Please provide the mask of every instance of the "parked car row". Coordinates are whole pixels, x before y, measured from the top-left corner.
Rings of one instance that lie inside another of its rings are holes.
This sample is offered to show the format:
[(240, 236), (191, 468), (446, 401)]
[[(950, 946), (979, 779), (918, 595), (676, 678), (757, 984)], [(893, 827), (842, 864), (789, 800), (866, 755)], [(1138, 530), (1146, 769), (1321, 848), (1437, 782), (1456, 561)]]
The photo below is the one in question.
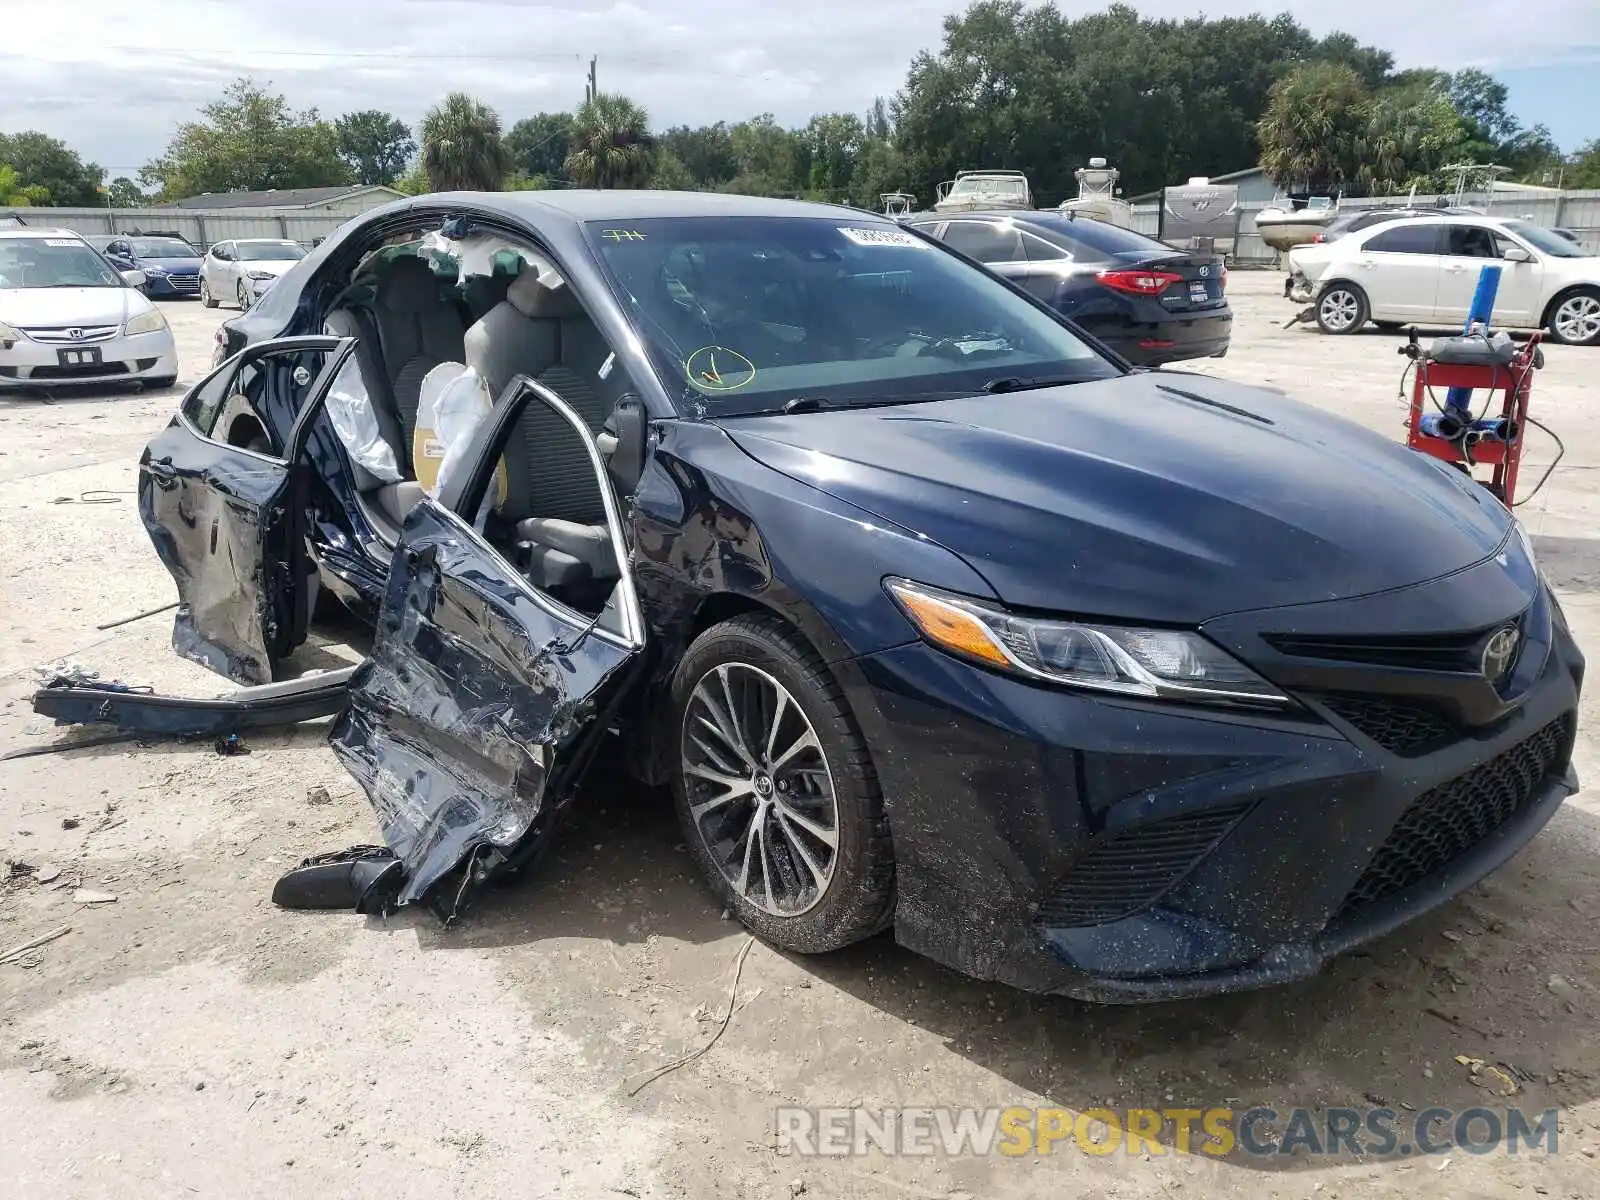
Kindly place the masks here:
[(1316, 323), (1326, 334), (1352, 334), (1370, 322), (1393, 330), (1407, 324), (1458, 325), (1466, 319), (1482, 267), (1491, 263), (1502, 267), (1494, 309), (1495, 324), (1511, 328), (1543, 328), (1559, 343), (1587, 346), (1600, 345), (1600, 258), (1569, 237), (1523, 220), (1491, 218), (1476, 214), (1400, 215), (1335, 232), (1331, 239), (1291, 249), (1286, 293), (1298, 303), (1313, 303)]

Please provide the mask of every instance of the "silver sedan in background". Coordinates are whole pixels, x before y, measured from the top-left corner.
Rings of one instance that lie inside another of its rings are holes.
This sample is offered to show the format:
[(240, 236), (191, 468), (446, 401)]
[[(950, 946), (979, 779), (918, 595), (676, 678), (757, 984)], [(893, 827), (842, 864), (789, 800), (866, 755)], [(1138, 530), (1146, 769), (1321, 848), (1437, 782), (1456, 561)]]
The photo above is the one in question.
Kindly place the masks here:
[(200, 273), (200, 297), (205, 307), (214, 308), (224, 300), (234, 303), (242, 310), (248, 309), (277, 279), (306, 254), (296, 242), (280, 239), (239, 239), (213, 243), (202, 262)]

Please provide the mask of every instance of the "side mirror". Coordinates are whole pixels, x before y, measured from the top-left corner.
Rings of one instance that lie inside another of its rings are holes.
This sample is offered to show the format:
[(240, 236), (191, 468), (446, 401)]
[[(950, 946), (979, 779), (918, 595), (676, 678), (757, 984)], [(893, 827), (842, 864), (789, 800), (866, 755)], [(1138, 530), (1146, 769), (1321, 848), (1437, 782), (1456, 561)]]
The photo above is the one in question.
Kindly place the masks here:
[(640, 400), (632, 396), (626, 396), (619, 400), (606, 424), (615, 437), (615, 448), (610, 455), (608, 465), (611, 476), (619, 494), (624, 497), (632, 494), (638, 486), (645, 466), (648, 430), (647, 415)]
[(139, 269), (124, 269), (119, 272), (120, 276), (125, 284), (129, 287), (142, 290), (147, 284), (147, 277), (145, 272)]
[(1506, 248), (1502, 256), (1504, 260), (1512, 262), (1529, 262), (1533, 260), (1532, 254), (1522, 247), (1513, 245)]

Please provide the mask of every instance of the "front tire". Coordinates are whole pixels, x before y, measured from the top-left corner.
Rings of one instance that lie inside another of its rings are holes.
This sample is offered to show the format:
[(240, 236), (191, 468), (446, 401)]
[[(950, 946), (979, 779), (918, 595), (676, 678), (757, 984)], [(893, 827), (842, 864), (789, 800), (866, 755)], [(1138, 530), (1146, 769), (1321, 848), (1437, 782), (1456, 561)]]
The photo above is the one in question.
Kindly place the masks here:
[(203, 274), (199, 283), (199, 297), (203, 306), (208, 309), (214, 309), (220, 306), (218, 302), (212, 295), (209, 284)]
[(751, 613), (712, 627), (695, 640), (677, 667), (671, 691), (671, 720), (678, 761), (673, 776), (674, 800), (687, 847), (715, 892), (750, 931), (778, 948), (801, 953), (830, 952), (875, 933), (891, 922), (894, 902), (894, 858), (882, 797), (867, 748), (839, 685), (815, 651), (793, 629), (772, 616)]
[(1353, 283), (1335, 282), (1322, 291), (1316, 302), (1315, 320), (1320, 330), (1326, 334), (1345, 335), (1357, 332), (1365, 325), (1370, 309), (1365, 293)]
[(1600, 289), (1579, 288), (1558, 298), (1551, 308), (1546, 324), (1553, 339), (1562, 344), (1580, 346), (1592, 346), (1600, 344)]
[(239, 280), (236, 290), (236, 301), (241, 312), (249, 310), (250, 303), (245, 290), (245, 286), (243, 280)]

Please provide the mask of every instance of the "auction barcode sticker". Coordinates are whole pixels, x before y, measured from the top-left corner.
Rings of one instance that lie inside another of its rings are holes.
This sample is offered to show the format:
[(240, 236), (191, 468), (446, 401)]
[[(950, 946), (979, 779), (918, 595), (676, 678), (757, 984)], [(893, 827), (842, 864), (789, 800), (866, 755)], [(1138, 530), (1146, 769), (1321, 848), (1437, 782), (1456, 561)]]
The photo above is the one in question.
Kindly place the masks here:
[(865, 246), (895, 246), (917, 248), (927, 248), (927, 243), (904, 230), (892, 229), (871, 229), (855, 227), (836, 227), (846, 238), (858, 245)]

